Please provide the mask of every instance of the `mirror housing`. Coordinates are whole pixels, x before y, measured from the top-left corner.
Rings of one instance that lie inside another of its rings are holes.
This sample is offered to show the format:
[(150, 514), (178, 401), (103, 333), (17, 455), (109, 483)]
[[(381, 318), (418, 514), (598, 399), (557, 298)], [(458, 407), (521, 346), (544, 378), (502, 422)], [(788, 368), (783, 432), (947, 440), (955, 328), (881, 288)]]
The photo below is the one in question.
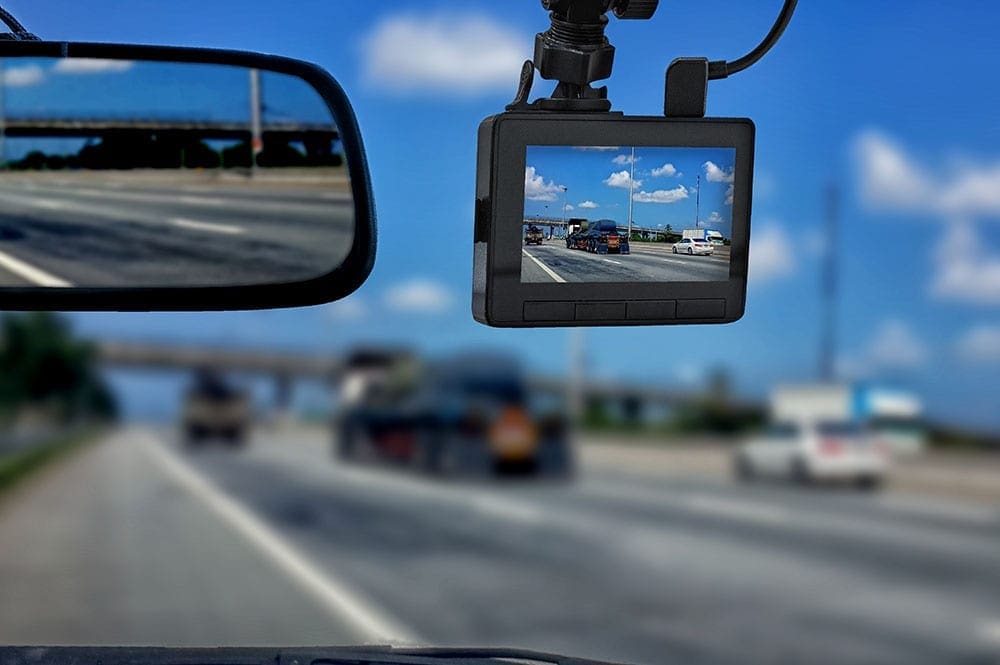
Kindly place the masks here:
[[(29, 41), (0, 41), (0, 61), (23, 58), (47, 58), (219, 65), (270, 72), (300, 79), (316, 91), (333, 116), (350, 179), (349, 186), (354, 208), (354, 231), (351, 244), (330, 261), (344, 259), (331, 270), (315, 277), (288, 281), (270, 277), (258, 283), (200, 286), (183, 285), (131, 286), (76, 285), (60, 288), (33, 285), (0, 287), (0, 310), (49, 311), (211, 311), (264, 309), (318, 305), (345, 297), (362, 285), (372, 271), (376, 250), (376, 221), (374, 200), (366, 155), (356, 117), (346, 94), (334, 78), (319, 66), (294, 59), (248, 52), (207, 49), (112, 44)], [(3, 117), (0, 112), (0, 133), (4, 132)], [(64, 243), (74, 242), (71, 236)]]

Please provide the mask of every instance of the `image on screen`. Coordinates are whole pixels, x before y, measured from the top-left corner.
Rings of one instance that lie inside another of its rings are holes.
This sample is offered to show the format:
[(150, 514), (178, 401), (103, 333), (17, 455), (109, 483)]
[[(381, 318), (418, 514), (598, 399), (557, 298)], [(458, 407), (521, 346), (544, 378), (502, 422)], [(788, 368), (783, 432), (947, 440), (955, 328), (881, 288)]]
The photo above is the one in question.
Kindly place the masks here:
[(527, 146), (526, 153), (525, 194), (522, 235), (522, 283), (681, 282), (724, 282), (729, 280), (733, 216), (736, 150), (729, 148)]

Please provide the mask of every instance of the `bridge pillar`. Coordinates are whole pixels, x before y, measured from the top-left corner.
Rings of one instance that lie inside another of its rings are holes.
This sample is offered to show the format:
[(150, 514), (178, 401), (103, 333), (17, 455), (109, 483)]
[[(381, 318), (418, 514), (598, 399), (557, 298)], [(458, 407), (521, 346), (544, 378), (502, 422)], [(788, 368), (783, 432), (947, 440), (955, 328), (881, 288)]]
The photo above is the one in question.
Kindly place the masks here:
[(292, 406), (294, 394), (294, 383), (292, 377), (287, 374), (279, 374), (274, 376), (274, 413), (276, 422), (282, 423), (290, 421), (292, 416)]

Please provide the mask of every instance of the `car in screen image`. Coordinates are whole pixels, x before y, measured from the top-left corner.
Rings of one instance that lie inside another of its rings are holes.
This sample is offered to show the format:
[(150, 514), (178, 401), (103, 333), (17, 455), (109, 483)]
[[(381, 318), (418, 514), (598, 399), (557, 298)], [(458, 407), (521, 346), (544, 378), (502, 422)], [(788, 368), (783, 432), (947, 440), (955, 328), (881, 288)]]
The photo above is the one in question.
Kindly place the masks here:
[(542, 245), (544, 240), (544, 232), (536, 226), (532, 225), (528, 229), (525, 234), (524, 244), (527, 246), (530, 245)]
[(710, 256), (714, 254), (714, 246), (710, 241), (703, 239), (685, 238), (673, 245), (672, 250), (673, 254), (685, 254), (695, 256)]
[(613, 220), (599, 220), (591, 225), (585, 234), (586, 250), (591, 253), (604, 254), (630, 254), (629, 240), (626, 235), (618, 230), (618, 224)]

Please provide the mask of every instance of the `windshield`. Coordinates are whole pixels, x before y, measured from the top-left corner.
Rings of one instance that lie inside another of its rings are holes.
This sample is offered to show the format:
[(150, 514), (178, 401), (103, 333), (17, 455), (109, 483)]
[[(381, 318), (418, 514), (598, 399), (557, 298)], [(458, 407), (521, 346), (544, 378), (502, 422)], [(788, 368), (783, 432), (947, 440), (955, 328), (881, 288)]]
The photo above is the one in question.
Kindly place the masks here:
[[(748, 315), (733, 326), (492, 330), (470, 317), (477, 127), (514, 99), (522, 65), (550, 20), (538, 1), (150, 2), (0, 0), (41, 37), (260, 49), (318, 62), (348, 90), (363, 131), (378, 207), (378, 259), (371, 279), (353, 296), (325, 307), (236, 313), (0, 315), (0, 645), (290, 646), (384, 644), (517, 647), (638, 665), (997, 663), (1000, 655), (1000, 162), (998, 2), (804, 2), (780, 45), (752, 70), (709, 86), (710, 113), (754, 120), (756, 141), (751, 238), (732, 233), (734, 170), (714, 157), (652, 160), (659, 152), (604, 145), (585, 154), (603, 169), (586, 192), (538, 165), (530, 214), (508, 218), (516, 251), (603, 271), (710, 271), (749, 254)], [(664, 68), (680, 54), (737, 55), (762, 38), (780, 2), (662, 2), (655, 21), (610, 21), (617, 70), (604, 84), (615, 112), (662, 116)], [(14, 204), (27, 196), (0, 185), (0, 258), (15, 251), (18, 233), (52, 206), (79, 205), (231, 227), (288, 205), (286, 197), (240, 199), (245, 180), (236, 174), (218, 198), (178, 187), (176, 196), (123, 195), (95, 185), (60, 193), (58, 181), (85, 177), (49, 157), (82, 148), (47, 138), (31, 149), (43, 169), (18, 175), (49, 179), (37, 209)], [(110, 89), (130, 95), (128, 66), (34, 66), (3, 58), (0, 124), (54, 76), (86, 100)], [(646, 290), (627, 307), (678, 316), (713, 309), (705, 287), (690, 300)], [(871, 396), (884, 386), (914, 407), (912, 419), (894, 422)], [(268, 119), (294, 112), (297, 99), (263, 77)], [(871, 436), (871, 446), (819, 440), (812, 429), (847, 438), (872, 430), (910, 431), (919, 421), (922, 436)], [(0, 140), (0, 163), (24, 160), (23, 139)], [(530, 99), (551, 94), (556, 83), (538, 78)], [(561, 301), (560, 284), (546, 284), (540, 301)], [(718, 245), (688, 237), (719, 230)], [(621, 282), (620, 299), (633, 298), (636, 284)], [(240, 237), (216, 232), (208, 241), (234, 243)], [(274, 234), (299, 233), (296, 226), (273, 224)]]

